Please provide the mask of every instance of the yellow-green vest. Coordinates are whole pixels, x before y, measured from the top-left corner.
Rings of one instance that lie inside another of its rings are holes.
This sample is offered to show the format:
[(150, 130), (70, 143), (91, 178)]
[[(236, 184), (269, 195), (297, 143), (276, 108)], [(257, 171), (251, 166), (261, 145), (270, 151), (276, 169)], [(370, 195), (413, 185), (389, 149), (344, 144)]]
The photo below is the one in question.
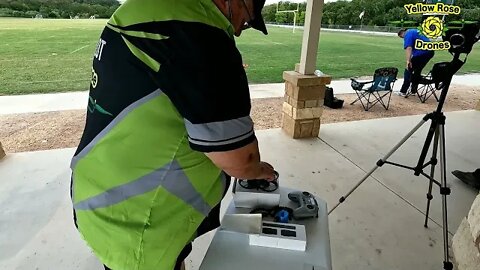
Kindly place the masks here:
[[(72, 197), (79, 232), (98, 258), (109, 267), (115, 270), (173, 270), (179, 252), (194, 238), (198, 226), (208, 214), (221, 200), (225, 187), (226, 175), (202, 153), (194, 151), (190, 148), (184, 121), (167, 96), (158, 89), (127, 107), (81, 151), (72, 159)], [(109, 22), (110, 26), (119, 31), (123, 27), (138, 23), (165, 20), (176, 20), (200, 22), (223, 29), (232, 36), (231, 25), (221, 13), (211, 0), (128, 0), (114, 14)], [(156, 65), (137, 48), (128, 46), (132, 53), (151, 67)], [(157, 37), (150, 33), (131, 31), (127, 34), (136, 36)]]

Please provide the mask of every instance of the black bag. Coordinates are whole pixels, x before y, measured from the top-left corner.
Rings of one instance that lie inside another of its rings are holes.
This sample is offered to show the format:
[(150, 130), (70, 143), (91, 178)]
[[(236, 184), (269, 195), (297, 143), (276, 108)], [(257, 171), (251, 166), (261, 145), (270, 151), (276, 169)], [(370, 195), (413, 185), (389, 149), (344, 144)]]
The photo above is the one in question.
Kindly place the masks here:
[(333, 88), (329, 87), (326, 87), (326, 89), (324, 101), (324, 105), (330, 108), (334, 109), (338, 109), (343, 107), (344, 100), (338, 99), (335, 97), (334, 96), (333, 92)]

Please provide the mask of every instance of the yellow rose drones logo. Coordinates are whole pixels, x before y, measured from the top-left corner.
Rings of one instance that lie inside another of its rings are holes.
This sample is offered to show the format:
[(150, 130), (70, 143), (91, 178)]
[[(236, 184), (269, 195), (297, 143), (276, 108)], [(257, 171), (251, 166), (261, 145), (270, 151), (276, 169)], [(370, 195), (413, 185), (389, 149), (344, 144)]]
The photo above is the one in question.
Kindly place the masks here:
[(439, 18), (437, 17), (431, 16), (429, 17), (423, 21), (422, 25), (419, 27), (423, 34), (427, 37), (431, 39), (435, 39), (441, 36), (442, 36), (444, 29), (443, 21)]
[[(404, 6), (406, 10), (408, 15), (415, 14), (422, 14), (428, 16), (422, 23), (418, 28), (421, 33), (428, 38), (433, 40), (437, 39), (445, 34), (446, 28), (442, 19), (434, 15), (447, 15), (454, 14), (459, 15), (461, 10), (460, 7), (452, 5), (447, 5), (442, 3), (432, 4), (428, 4), (418, 3), (416, 4), (408, 4)], [(420, 39), (415, 40), (415, 49), (424, 50), (447, 50), (451, 48), (450, 41), (433, 41), (427, 42)]]

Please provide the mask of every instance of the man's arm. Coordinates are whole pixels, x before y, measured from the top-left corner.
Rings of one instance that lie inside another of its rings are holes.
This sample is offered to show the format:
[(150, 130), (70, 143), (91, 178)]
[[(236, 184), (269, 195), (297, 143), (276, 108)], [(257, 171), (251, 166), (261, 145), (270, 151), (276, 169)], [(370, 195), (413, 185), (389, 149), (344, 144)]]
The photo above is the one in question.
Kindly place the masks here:
[(411, 67), (411, 60), (413, 48), (415, 41), (415, 34), (414, 30), (409, 30), (405, 33), (404, 40), (404, 45), (406, 60), (406, 69), (410, 69)]
[(231, 176), (242, 179), (274, 179), (274, 172), (272, 166), (265, 162), (261, 162), (258, 145), (254, 131), (254, 124), (250, 116), (251, 108), (248, 83), (241, 56), (233, 40), (222, 30), (202, 24), (175, 22), (175, 32), (164, 34), (170, 37), (156, 46), (149, 44), (142, 47), (151, 52), (155, 59), (164, 59), (159, 72), (153, 77), (172, 102), (184, 120), (189, 142), (192, 149), (203, 153), (219, 168)]
[(410, 46), (405, 49), (406, 59), (406, 68), (409, 69), (411, 68), (411, 64), (412, 50), (414, 50)]
[(261, 179), (274, 180), (274, 172), (273, 167), (269, 164), (261, 161), (258, 146), (256, 138), (252, 143), (234, 150), (221, 152), (214, 152), (206, 153), (207, 157), (212, 160), (213, 163), (231, 176), (241, 179)]

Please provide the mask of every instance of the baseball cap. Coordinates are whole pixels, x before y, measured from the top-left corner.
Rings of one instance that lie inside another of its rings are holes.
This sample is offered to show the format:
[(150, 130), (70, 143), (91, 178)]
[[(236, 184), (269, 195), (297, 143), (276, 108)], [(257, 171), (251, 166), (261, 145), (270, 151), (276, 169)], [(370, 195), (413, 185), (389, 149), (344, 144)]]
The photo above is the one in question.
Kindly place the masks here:
[(262, 32), (266, 35), (268, 34), (266, 26), (264, 20), (262, 16), (262, 10), (264, 6), (265, 2), (265, 0), (253, 0), (254, 15), (254, 19), (248, 23), (253, 28)]

